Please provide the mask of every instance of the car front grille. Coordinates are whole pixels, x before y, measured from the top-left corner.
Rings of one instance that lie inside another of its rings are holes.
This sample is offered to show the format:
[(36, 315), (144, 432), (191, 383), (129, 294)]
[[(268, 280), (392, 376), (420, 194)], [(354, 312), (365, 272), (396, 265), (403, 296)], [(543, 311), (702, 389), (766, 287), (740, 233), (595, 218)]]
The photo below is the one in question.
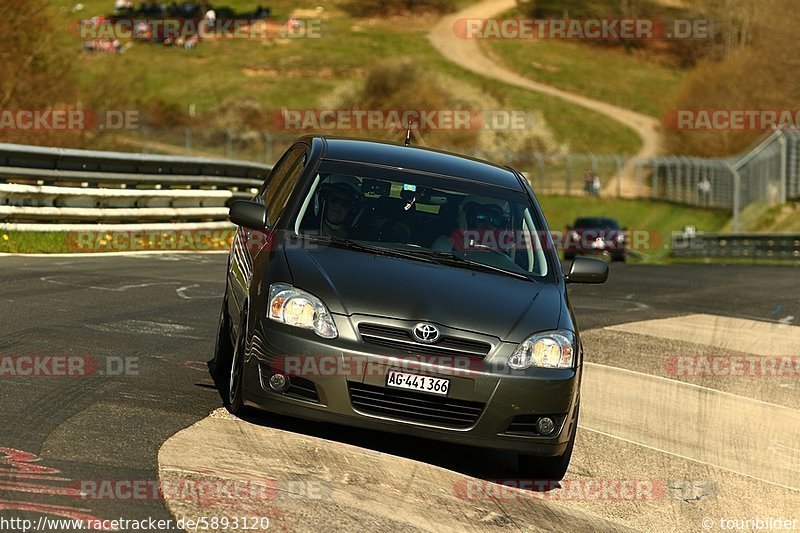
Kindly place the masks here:
[(354, 408), (367, 413), (385, 416), (395, 419), (461, 428), (471, 427), (478, 420), (486, 404), (479, 402), (453, 399), (416, 392), (396, 390), (348, 381), (351, 401)]
[(436, 343), (428, 344), (418, 342), (413, 338), (409, 329), (384, 325), (363, 323), (358, 326), (360, 336), (364, 343), (376, 345), (409, 353), (440, 356), (467, 357), (473, 359), (482, 359), (491, 351), (492, 345), (486, 342), (450, 336), (442, 336)]

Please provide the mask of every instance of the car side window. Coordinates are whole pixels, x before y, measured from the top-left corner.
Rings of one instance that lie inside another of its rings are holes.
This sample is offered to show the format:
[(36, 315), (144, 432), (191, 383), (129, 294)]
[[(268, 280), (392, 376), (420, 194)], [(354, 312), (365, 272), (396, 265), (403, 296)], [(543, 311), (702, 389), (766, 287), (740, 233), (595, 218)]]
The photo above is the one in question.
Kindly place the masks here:
[(304, 147), (299, 146), (291, 149), (287, 154), (278, 164), (261, 194), (262, 200), (267, 208), (269, 224), (274, 224), (282, 213), (295, 186), (307, 162), (307, 154)]

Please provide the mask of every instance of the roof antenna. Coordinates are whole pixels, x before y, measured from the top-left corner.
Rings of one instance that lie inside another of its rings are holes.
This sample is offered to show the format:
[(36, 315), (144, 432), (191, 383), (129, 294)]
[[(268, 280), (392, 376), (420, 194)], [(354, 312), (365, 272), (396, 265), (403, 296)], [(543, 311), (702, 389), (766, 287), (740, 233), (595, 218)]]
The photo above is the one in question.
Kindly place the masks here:
[(406, 135), (404, 142), (404, 146), (409, 146), (411, 142), (411, 129), (412, 123), (409, 119)]

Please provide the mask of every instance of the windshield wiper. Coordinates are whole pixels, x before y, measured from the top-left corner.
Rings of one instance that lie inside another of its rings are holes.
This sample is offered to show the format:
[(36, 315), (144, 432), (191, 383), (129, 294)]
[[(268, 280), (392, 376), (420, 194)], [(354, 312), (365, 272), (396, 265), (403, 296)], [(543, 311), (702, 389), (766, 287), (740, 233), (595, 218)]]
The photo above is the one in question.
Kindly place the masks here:
[(509, 275), (521, 279), (532, 281), (528, 275), (472, 260), (461, 256), (456, 255), (451, 252), (446, 252), (426, 251), (418, 253), (424, 254), (436, 259), (439, 262), (446, 262), (456, 266), (466, 266), (474, 269)]
[(306, 238), (311, 238), (314, 240), (339, 247), (381, 255), (403, 258), (431, 263), (438, 262), (433, 258), (425, 255), (402, 251), (395, 249), (369, 245), (343, 238), (331, 236), (314, 236), (306, 235)]

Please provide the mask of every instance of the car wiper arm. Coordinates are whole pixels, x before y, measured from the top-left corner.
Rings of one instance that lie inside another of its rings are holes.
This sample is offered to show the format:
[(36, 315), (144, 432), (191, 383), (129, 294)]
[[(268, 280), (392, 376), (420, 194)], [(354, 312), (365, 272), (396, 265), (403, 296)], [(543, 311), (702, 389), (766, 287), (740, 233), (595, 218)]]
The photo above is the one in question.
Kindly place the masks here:
[(528, 275), (518, 272), (516, 272), (462, 257), (449, 252), (438, 252), (432, 251), (426, 253), (442, 262), (448, 262), (455, 265), (461, 265), (470, 267), (476, 269), (509, 275), (521, 279), (532, 281)]
[(437, 261), (435, 259), (426, 255), (402, 251), (395, 249), (369, 245), (361, 243), (348, 239), (332, 236), (312, 236), (313, 239), (332, 245), (354, 250), (381, 255), (396, 257), (400, 257), (417, 261), (422, 261), (432, 263)]

